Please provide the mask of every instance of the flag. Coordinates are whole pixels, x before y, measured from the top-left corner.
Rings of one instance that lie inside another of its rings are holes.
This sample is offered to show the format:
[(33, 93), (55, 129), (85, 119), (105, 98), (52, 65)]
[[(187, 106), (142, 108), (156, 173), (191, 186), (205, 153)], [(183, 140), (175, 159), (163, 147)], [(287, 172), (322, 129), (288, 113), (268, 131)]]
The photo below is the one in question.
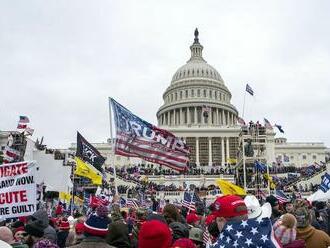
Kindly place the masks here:
[(290, 201), (290, 199), (284, 194), (283, 190), (275, 190), (275, 195), (274, 195), (278, 200), (280, 204), (282, 204)]
[(137, 209), (139, 206), (137, 199), (131, 198), (127, 198), (126, 201), (126, 207), (128, 208), (132, 208)]
[(62, 202), (66, 202), (69, 203), (71, 199), (71, 194), (69, 193), (64, 192), (60, 192), (59, 194), (59, 198)]
[(89, 143), (78, 131), (77, 134), (77, 144), (76, 157), (80, 158), (83, 161), (88, 163), (94, 167), (101, 172), (102, 172), (102, 166), (105, 161), (105, 159), (96, 148)]
[(232, 183), (222, 179), (217, 179), (216, 181), (216, 185), (218, 185), (223, 195), (238, 195), (243, 196), (247, 194), (244, 189)]
[(330, 189), (330, 175), (327, 173), (326, 172), (324, 176), (322, 176), (322, 180), (320, 185), (319, 188), (320, 189), (325, 193)]
[(227, 163), (232, 164), (236, 164), (237, 163), (237, 159), (235, 158), (228, 158), (227, 161)]
[(28, 117), (26, 116), (19, 116), (19, 123), (29, 123), (30, 122)]
[(84, 177), (91, 179), (92, 183), (96, 185), (101, 185), (102, 183), (102, 174), (94, 168), (94, 167), (80, 159), (80, 158), (77, 157), (75, 158), (76, 162), (76, 166), (75, 175), (81, 176)]
[(111, 98), (109, 103), (113, 110), (114, 114), (116, 133), (115, 154), (131, 157), (138, 157), (150, 162), (161, 164), (180, 171), (185, 170), (189, 161), (189, 149), (182, 139), (167, 131), (159, 128), (145, 121), (132, 113), (127, 109)]
[(255, 166), (256, 170), (261, 172), (265, 172), (267, 169), (266, 165), (262, 163), (259, 161), (255, 161)]
[(256, 195), (256, 197), (260, 200), (261, 200), (265, 201), (267, 196), (262, 190), (258, 189)]
[(264, 124), (267, 130), (268, 129), (273, 129), (273, 128), (270, 122), (265, 118), (264, 119)]
[(203, 232), (203, 241), (205, 245), (205, 248), (207, 245), (211, 245), (211, 237), (209, 232), (207, 228), (205, 228), (205, 230)]
[(275, 124), (275, 128), (276, 126), (280, 132), (283, 133), (284, 133), (284, 130), (283, 130), (281, 125), (279, 125)]
[(239, 117), (238, 118), (237, 120), (238, 122), (241, 126), (246, 126), (246, 124), (243, 118)]
[(268, 218), (258, 219), (251, 219), (240, 221), (233, 221), (227, 222), (219, 236), (216, 242), (209, 247), (212, 248), (243, 248), (248, 247), (255, 248), (260, 247), (275, 248), (279, 248), (283, 246), (275, 238), (271, 220)]
[(184, 192), (184, 197), (181, 203), (182, 207), (184, 207), (188, 209), (189, 210), (196, 210), (196, 202), (201, 201), (195, 192), (191, 193), (187, 192)]
[(202, 113), (203, 117), (207, 117), (205, 118), (209, 117), (210, 111), (211, 111), (210, 107), (209, 107), (205, 105), (203, 105), (202, 108)]
[(27, 128), (27, 124), (30, 122), (28, 117), (26, 116), (19, 116), (19, 120), (18, 122), (17, 129), (25, 129)]
[(252, 88), (250, 88), (252, 87), (248, 85), (250, 84), (246, 84), (246, 90), (249, 94), (253, 96), (254, 94), (254, 92)]
[(12, 148), (8, 146), (6, 146), (3, 153), (3, 163), (8, 163), (15, 162), (19, 161), (21, 153), (15, 149)]

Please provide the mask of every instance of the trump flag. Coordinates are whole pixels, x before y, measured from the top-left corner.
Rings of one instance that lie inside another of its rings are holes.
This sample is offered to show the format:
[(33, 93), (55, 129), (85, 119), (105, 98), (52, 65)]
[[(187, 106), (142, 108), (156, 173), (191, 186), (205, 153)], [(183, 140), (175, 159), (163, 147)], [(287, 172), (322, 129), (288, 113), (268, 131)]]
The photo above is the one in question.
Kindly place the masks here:
[(112, 105), (116, 130), (115, 154), (131, 157), (138, 157), (150, 162), (157, 163), (178, 170), (185, 170), (189, 159), (189, 149), (182, 139), (167, 131), (159, 128), (147, 122), (135, 115), (110, 97), (110, 109)]

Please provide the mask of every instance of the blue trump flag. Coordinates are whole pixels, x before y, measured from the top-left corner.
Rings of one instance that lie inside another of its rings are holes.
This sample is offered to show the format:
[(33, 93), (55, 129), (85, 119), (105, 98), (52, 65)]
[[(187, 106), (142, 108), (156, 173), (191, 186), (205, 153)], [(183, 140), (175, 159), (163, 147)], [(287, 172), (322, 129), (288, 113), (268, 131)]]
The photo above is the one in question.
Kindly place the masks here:
[(259, 161), (255, 161), (255, 166), (256, 170), (260, 171), (261, 172), (265, 172), (267, 168), (265, 164), (264, 164)]
[(319, 189), (321, 189), (325, 194), (330, 188), (330, 176), (327, 172), (322, 178), (321, 185), (320, 183)]
[(253, 219), (236, 222), (227, 222), (219, 236), (216, 242), (209, 247), (212, 248), (247, 248), (245, 247), (252, 248), (266, 247), (269, 248), (278, 248), (282, 247), (275, 237), (274, 234), (271, 221), (269, 218), (264, 218), (259, 220)]
[(151, 124), (135, 115), (123, 106), (111, 98), (109, 100), (110, 108), (113, 109), (116, 131), (115, 153), (119, 155), (130, 157), (139, 157), (147, 161), (164, 165), (177, 170), (186, 170), (189, 159), (189, 149), (184, 141), (167, 130), (161, 129)]

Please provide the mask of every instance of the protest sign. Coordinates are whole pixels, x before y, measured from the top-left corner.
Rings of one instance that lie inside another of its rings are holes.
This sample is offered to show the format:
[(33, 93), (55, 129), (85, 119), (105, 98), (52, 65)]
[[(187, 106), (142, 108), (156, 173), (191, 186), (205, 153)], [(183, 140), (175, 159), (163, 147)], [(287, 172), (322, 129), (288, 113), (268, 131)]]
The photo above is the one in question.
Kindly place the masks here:
[(30, 215), (36, 211), (36, 185), (35, 176), (36, 166), (35, 162), (19, 162), (15, 163), (4, 164), (0, 165), (0, 218), (11, 218)]

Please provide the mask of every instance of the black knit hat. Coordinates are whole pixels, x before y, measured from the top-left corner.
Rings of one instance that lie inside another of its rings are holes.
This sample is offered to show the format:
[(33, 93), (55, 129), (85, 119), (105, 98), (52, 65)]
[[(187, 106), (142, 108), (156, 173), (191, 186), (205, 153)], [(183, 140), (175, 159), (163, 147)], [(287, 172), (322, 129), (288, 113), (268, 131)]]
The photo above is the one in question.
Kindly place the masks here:
[(25, 231), (32, 236), (39, 237), (43, 237), (44, 233), (44, 229), (45, 229), (43, 225), (42, 221), (38, 220), (31, 222), (26, 225), (25, 227)]
[(278, 203), (279, 205), (278, 200), (275, 196), (271, 195), (266, 198), (266, 202), (269, 202), (272, 207), (274, 207), (278, 205)]

